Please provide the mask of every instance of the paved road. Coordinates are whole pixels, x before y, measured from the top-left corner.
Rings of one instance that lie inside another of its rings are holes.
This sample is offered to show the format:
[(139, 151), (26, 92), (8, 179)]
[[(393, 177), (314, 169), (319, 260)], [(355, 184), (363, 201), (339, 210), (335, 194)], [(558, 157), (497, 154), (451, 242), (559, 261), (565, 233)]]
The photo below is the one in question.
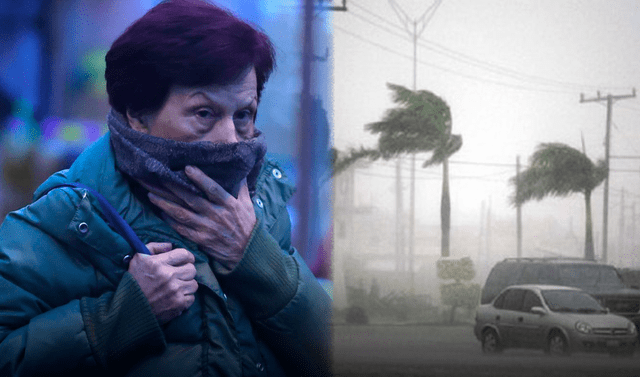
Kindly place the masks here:
[(337, 325), (334, 328), (334, 370), (336, 377), (359, 376), (494, 376), (507, 377), (511, 376), (526, 377), (611, 377), (640, 377), (640, 351), (633, 358), (621, 359), (599, 354), (577, 354), (564, 358), (550, 358), (541, 351), (529, 350), (507, 350), (502, 355), (492, 356), (482, 355), (479, 342), (474, 338), (472, 326), (359, 326)]

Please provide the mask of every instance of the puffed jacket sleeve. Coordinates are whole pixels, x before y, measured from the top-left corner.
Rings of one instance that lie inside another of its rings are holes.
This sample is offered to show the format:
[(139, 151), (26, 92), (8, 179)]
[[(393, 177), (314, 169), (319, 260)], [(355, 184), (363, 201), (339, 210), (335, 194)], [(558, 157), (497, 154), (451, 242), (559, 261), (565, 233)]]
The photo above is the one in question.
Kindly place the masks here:
[(62, 231), (52, 235), (52, 229), (66, 227), (77, 214), (78, 197), (70, 189), (56, 190), (34, 204), (7, 216), (0, 229), (0, 376), (76, 375), (82, 372), (94, 375), (125, 365), (130, 357), (140, 357), (164, 347), (163, 334), (141, 290), (131, 275), (125, 272), (114, 286), (100, 286), (96, 280), (97, 272), (85, 256), (93, 250), (82, 251), (68, 244), (70, 237)]
[(289, 375), (320, 376), (330, 375), (330, 336), (331, 300), (295, 249), (283, 250), (278, 242), (265, 228), (263, 216), (259, 215), (250, 239), (240, 263), (231, 271), (225, 270), (222, 266), (215, 264), (216, 272), (228, 291), (234, 293), (239, 299), (248, 314), (257, 325), (257, 329), (269, 346), (279, 358)]

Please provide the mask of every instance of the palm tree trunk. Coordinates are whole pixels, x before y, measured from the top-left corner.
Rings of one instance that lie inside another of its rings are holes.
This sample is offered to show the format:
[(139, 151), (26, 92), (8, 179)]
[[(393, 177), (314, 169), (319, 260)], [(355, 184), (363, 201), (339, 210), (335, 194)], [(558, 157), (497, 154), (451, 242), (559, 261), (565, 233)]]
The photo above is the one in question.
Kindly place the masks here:
[(595, 260), (594, 246), (593, 239), (593, 229), (591, 207), (590, 199), (592, 191), (588, 190), (584, 192), (585, 198), (586, 218), (585, 241), (585, 259), (590, 260)]
[(441, 196), (441, 231), (442, 235), (441, 240), (441, 257), (448, 257), (450, 254), (450, 214), (451, 210), (450, 205), (449, 180), (448, 158), (445, 158), (442, 163), (443, 169), (442, 198)]

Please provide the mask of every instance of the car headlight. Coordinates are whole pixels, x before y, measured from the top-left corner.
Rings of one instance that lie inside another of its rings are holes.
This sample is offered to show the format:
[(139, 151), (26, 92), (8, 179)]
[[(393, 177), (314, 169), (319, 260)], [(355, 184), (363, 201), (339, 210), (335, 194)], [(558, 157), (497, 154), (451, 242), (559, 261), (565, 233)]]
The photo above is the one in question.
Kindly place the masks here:
[(575, 326), (576, 330), (582, 333), (586, 334), (590, 334), (592, 330), (592, 328), (589, 324), (585, 322), (579, 321), (580, 322), (576, 322)]
[(628, 325), (628, 330), (629, 334), (636, 334), (637, 330), (635, 324), (631, 322), (629, 322)]

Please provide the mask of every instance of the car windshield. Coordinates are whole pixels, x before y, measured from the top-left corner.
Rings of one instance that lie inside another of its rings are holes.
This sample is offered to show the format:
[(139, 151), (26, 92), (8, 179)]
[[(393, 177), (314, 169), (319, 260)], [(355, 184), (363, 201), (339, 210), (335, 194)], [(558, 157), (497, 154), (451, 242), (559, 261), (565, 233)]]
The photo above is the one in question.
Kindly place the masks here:
[(574, 287), (578, 287), (590, 291), (596, 288), (600, 289), (607, 288), (612, 288), (619, 289), (624, 288), (624, 285), (614, 268), (598, 265), (565, 265), (559, 267), (559, 275), (561, 280), (560, 284)]
[(570, 290), (543, 290), (542, 295), (547, 305), (552, 311), (559, 312), (594, 313), (602, 313), (606, 311), (595, 299), (585, 292)]

